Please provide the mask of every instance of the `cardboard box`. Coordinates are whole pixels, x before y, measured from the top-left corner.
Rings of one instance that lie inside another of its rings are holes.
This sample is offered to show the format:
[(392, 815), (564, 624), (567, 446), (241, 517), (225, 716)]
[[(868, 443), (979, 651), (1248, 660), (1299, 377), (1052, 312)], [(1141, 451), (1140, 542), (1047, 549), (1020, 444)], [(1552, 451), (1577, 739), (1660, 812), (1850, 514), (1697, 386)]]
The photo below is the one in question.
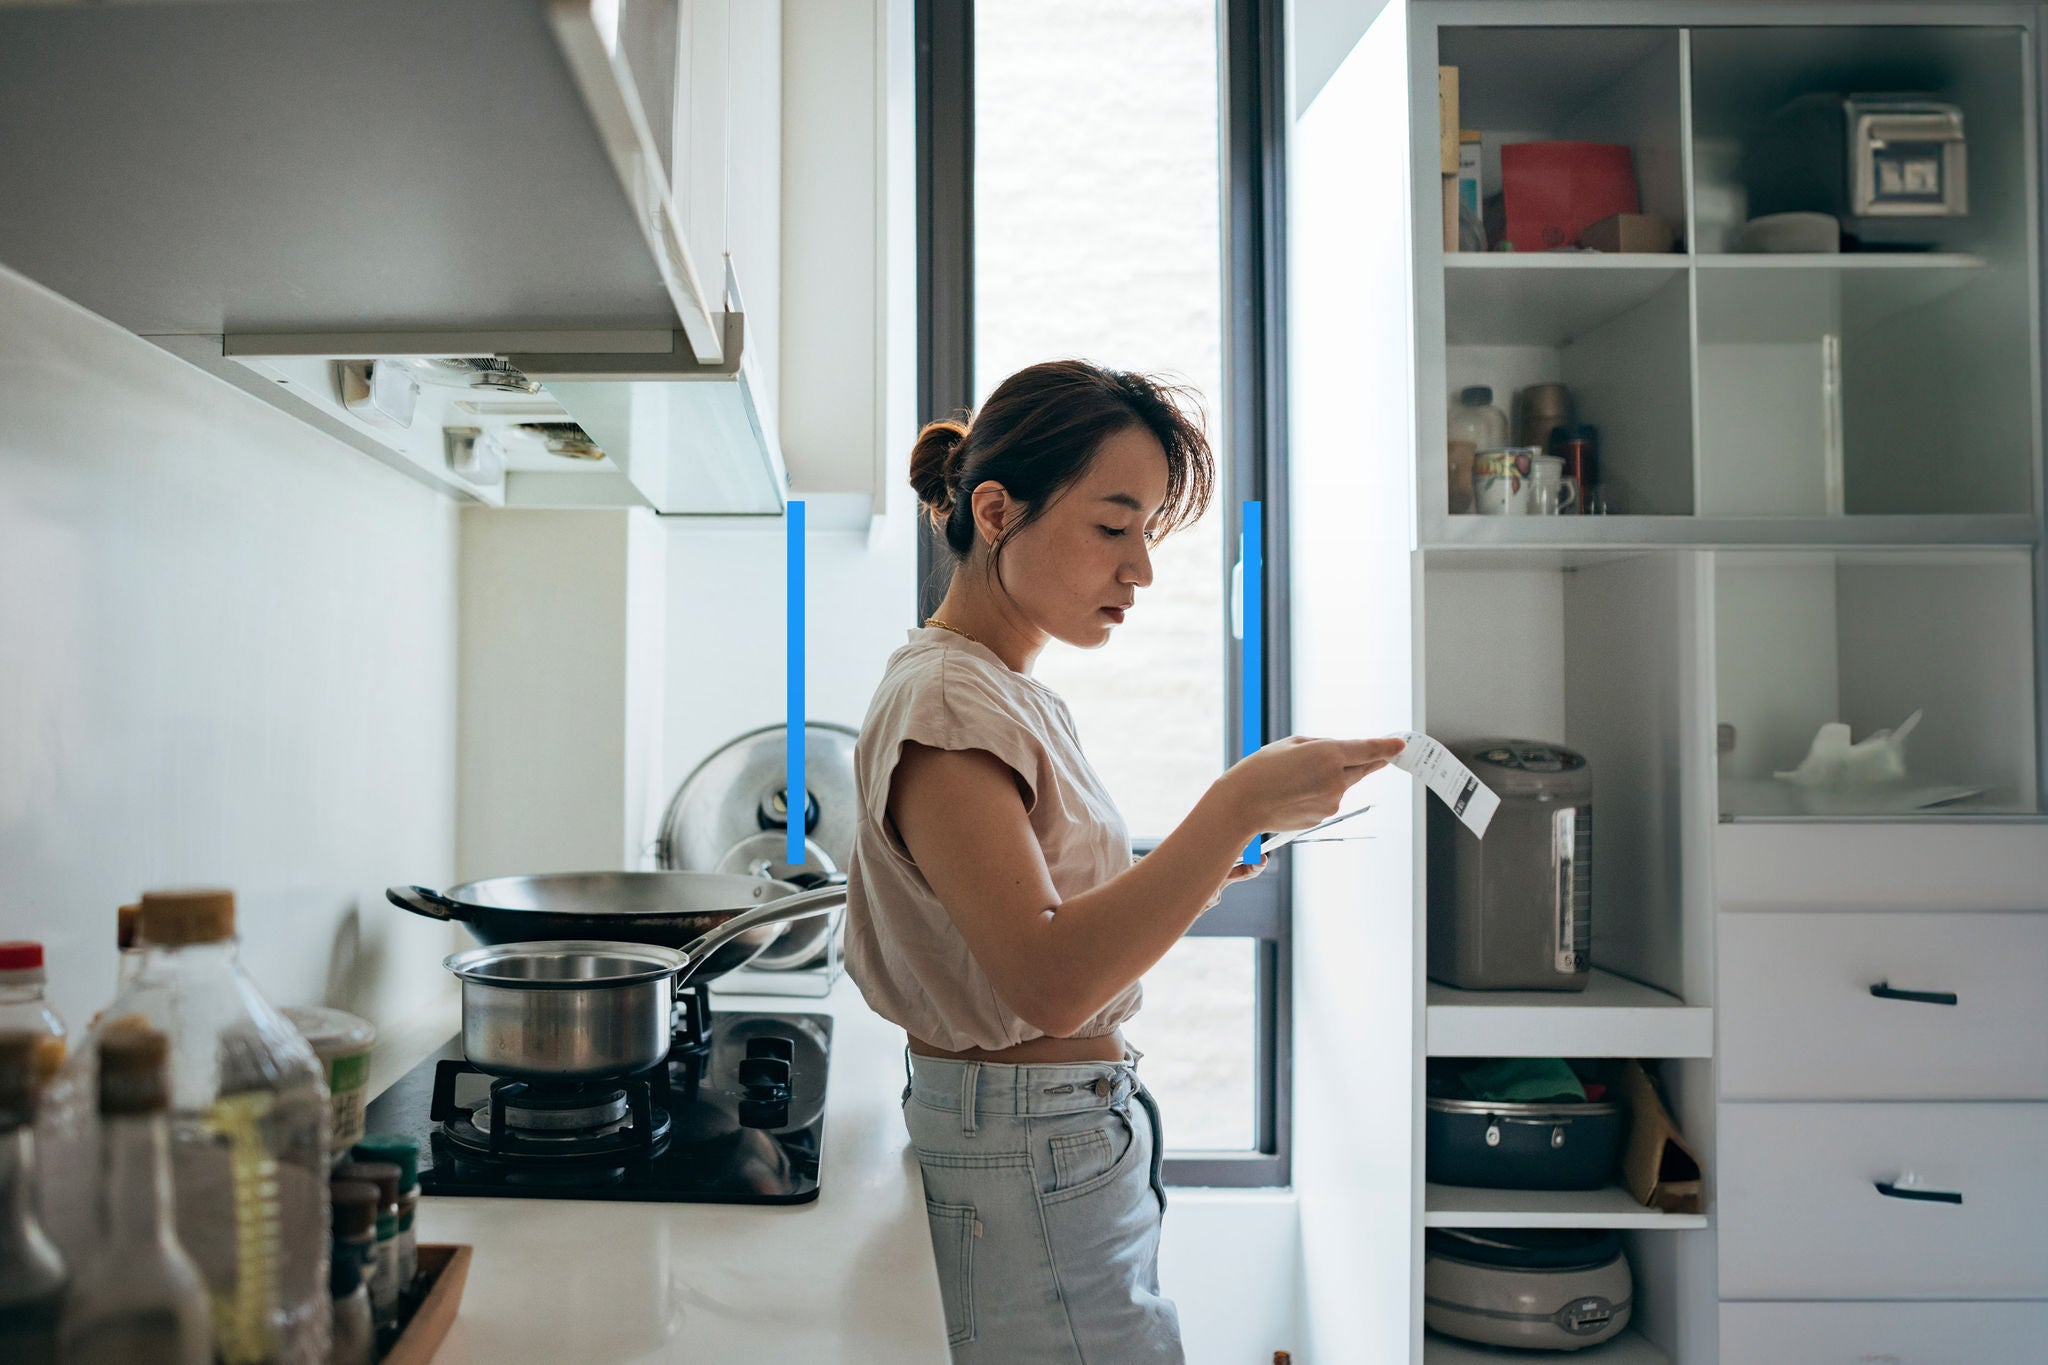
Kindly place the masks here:
[(1579, 245), (1584, 227), (1617, 214), (1638, 214), (1640, 209), (1631, 151), (1626, 145), (1561, 141), (1508, 143), (1501, 148), (1501, 186), (1504, 214), (1502, 235), (1517, 251), (1541, 252)]
[(1473, 130), (1461, 130), (1459, 137), (1457, 179), (1460, 213), (1469, 214), (1474, 225), (1483, 224), (1483, 211), (1481, 194), (1482, 172), (1482, 134)]
[(1673, 226), (1665, 220), (1654, 216), (1638, 214), (1616, 214), (1584, 227), (1580, 235), (1580, 246), (1601, 252), (1665, 254), (1672, 251), (1676, 236)]
[(1438, 66), (1441, 171), (1445, 175), (1455, 175), (1458, 170), (1458, 156), (1460, 119), (1459, 70), (1456, 66)]

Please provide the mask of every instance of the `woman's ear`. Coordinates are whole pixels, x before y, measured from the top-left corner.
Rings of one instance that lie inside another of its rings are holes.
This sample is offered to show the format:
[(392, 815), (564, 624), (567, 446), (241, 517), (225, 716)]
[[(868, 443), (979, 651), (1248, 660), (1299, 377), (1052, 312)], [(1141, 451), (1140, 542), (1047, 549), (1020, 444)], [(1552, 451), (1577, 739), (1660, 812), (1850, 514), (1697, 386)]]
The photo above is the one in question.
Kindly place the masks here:
[(983, 480), (970, 495), (970, 506), (977, 534), (984, 545), (993, 544), (1009, 521), (1015, 516), (1021, 506), (1008, 493), (1004, 486), (993, 480)]

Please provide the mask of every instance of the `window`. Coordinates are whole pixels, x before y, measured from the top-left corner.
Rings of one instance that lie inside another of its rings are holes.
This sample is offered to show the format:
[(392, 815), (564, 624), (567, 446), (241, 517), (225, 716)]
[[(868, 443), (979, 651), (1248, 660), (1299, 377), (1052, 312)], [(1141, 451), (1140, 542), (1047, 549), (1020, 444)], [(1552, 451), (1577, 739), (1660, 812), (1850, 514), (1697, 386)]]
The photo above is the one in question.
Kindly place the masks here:
[[(921, 0), (919, 7), (920, 389), (926, 417), (979, 404), (1006, 375), (1036, 361), (1068, 355), (1169, 376), (1200, 396), (1222, 475), (1217, 502), (1201, 521), (1163, 542), (1154, 558), (1155, 580), (1109, 648), (1089, 653), (1051, 645), (1036, 673), (1068, 699), (1090, 759), (1116, 798), (1141, 849), (1170, 831), (1241, 749), (1239, 647), (1231, 632), (1230, 588), (1245, 501), (1261, 500), (1267, 563), (1265, 658), (1284, 659), (1284, 621), (1271, 604), (1284, 562), (1279, 470), (1276, 232), (1278, 154), (1261, 130), (1278, 126), (1277, 0)], [(1286, 1182), (1286, 877), (1280, 866), (1233, 892), (1148, 974), (1146, 1008), (1129, 1030), (1164, 1113), (1171, 1179), (1182, 1184)], [(1284, 733), (1284, 670), (1266, 670), (1266, 733)], [(943, 573), (925, 573), (925, 608), (943, 591)], [(928, 544), (927, 570), (944, 559)]]

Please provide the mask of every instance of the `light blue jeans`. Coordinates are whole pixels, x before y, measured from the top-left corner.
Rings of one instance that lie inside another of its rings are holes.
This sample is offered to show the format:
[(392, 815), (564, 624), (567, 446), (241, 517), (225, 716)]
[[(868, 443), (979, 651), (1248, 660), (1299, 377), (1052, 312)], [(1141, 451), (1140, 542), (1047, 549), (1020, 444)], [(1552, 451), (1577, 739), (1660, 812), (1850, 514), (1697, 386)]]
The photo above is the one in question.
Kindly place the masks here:
[(955, 1365), (1181, 1365), (1183, 1358), (1176, 1307), (1158, 1291), (1157, 1256), (1165, 1202), (1157, 1105), (1136, 1077), (1135, 1061), (1025, 1066), (939, 1060), (912, 1055), (904, 1103), (907, 1124), (921, 1167), (949, 1337)]

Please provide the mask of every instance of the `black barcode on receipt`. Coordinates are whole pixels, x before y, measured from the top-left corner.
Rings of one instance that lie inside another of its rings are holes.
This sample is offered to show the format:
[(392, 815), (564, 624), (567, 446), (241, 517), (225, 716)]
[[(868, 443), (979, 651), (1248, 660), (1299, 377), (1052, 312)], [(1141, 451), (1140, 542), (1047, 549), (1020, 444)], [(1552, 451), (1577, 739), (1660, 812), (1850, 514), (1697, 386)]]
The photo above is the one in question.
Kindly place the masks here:
[(1452, 808), (1455, 814), (1462, 816), (1465, 812), (1469, 801), (1477, 789), (1478, 785), (1476, 778), (1468, 778)]

